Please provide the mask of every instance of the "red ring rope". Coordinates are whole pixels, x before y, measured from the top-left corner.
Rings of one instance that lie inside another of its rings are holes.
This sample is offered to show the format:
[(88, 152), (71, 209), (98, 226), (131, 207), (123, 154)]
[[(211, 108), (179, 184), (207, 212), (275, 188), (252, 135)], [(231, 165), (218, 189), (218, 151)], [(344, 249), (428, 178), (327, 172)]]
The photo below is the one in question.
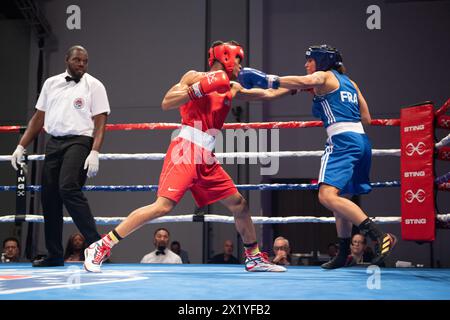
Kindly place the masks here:
[[(243, 123), (225, 123), (222, 129), (274, 129), (297, 128), (319, 127), (323, 126), (322, 121), (291, 121), (287, 122), (265, 122)], [(181, 127), (181, 124), (175, 123), (134, 123), (130, 124), (106, 124), (106, 130), (110, 131), (125, 130), (173, 130)], [(400, 119), (373, 119), (370, 125), (379, 126), (400, 126)], [(21, 129), (25, 129), (27, 126), (0, 126), (0, 132), (11, 132), (18, 133)]]

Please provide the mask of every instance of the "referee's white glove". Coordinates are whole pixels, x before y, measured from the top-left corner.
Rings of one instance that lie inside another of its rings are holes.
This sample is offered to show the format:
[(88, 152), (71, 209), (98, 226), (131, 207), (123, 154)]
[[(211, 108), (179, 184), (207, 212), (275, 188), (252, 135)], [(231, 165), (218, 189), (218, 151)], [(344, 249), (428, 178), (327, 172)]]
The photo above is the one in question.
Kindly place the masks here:
[(87, 168), (87, 177), (92, 178), (90, 177), (94, 177), (97, 173), (99, 168), (99, 155), (98, 151), (92, 150), (88, 156), (85, 161), (84, 167), (85, 171)]
[(23, 156), (25, 152), (25, 148), (21, 145), (17, 145), (17, 146), (11, 157), (11, 163), (14, 169), (17, 170), (18, 170), (18, 168), (17, 164), (21, 165), (22, 167), (23, 163)]

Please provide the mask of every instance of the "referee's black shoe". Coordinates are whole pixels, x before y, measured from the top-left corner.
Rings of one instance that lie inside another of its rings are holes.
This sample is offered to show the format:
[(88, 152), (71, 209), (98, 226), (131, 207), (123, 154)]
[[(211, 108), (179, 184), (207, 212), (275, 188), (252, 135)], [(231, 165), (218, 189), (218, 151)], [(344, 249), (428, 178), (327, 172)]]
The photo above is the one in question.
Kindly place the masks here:
[(33, 261), (32, 264), (33, 267), (53, 267), (64, 266), (64, 260), (61, 258), (50, 258), (46, 257), (38, 260)]

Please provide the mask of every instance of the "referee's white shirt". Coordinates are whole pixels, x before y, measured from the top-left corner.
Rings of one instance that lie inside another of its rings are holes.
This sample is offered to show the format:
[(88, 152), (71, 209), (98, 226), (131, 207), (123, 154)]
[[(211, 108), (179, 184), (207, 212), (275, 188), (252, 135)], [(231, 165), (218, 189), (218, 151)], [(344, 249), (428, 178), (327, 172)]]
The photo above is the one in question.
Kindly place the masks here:
[(53, 136), (80, 135), (93, 137), (94, 125), (93, 117), (102, 113), (110, 114), (110, 108), (105, 87), (99, 80), (86, 73), (82, 77), (78, 83), (71, 81), (67, 82), (65, 77), (70, 76), (67, 72), (48, 78), (43, 85), (39, 98), (36, 104), (36, 109), (45, 112), (44, 128), (47, 133)]
[(146, 255), (142, 258), (141, 263), (165, 264), (182, 264), (182, 262), (181, 258), (177, 254), (166, 248), (165, 251), (164, 249), (165, 254), (156, 255), (156, 250)]

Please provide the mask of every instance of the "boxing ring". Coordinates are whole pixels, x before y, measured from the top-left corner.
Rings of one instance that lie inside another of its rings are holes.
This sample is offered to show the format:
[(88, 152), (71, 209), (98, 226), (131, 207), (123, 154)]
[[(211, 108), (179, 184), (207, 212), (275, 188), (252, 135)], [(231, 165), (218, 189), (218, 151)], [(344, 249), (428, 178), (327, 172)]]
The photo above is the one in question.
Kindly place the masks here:
[(289, 266), (286, 273), (255, 273), (245, 272), (243, 265), (207, 265), (191, 264), (187, 265), (129, 264), (104, 264), (101, 274), (86, 273), (80, 263), (66, 263), (65, 267), (41, 268), (33, 268), (29, 264), (0, 265), (0, 300), (109, 300), (113, 299), (126, 300), (297, 300), (450, 300), (450, 269), (404, 269), (382, 268), (379, 275), (380, 285), (373, 281), (377, 271), (361, 267), (344, 268), (333, 270), (324, 270), (319, 267), (297, 266)]
[[(30, 263), (0, 265), (0, 300), (74, 300), (120, 299), (126, 300), (352, 300), (450, 300), (450, 269), (412, 268), (407, 269), (381, 268), (367, 265), (333, 270), (324, 270), (319, 267), (289, 266), (287, 273), (246, 273), (243, 265), (153, 265), (105, 263), (100, 274), (86, 273), (79, 263), (66, 263), (65, 267), (41, 268), (32, 268)], [(319, 151), (240, 152), (216, 153), (218, 159), (285, 157), (319, 157), (324, 153)], [(323, 125), (320, 121), (291, 122), (229, 123), (224, 125), (224, 129), (284, 129), (318, 127)], [(227, 215), (199, 214), (184, 214), (158, 218), (148, 223), (193, 222), (235, 223), (233, 217)], [(292, 223), (334, 223), (334, 217), (295, 216), (287, 217), (266, 217), (256, 216), (251, 218), (255, 224)], [(91, 192), (130, 192), (157, 191), (157, 185), (86, 185), (83, 190)], [(391, 156), (396, 157), (425, 154), (426, 146), (406, 141), (406, 145), (400, 149), (373, 149), (373, 156)], [(239, 190), (318, 190), (318, 184), (246, 184), (237, 186)], [(180, 124), (166, 123), (144, 123), (140, 124), (108, 124), (106, 130), (174, 130), (180, 128)], [(18, 172), (18, 184), (14, 186), (0, 186), (0, 192), (15, 192), (17, 197), (25, 197), (26, 192), (40, 192), (40, 185), (25, 185), (25, 167)], [(100, 154), (100, 160), (164, 160), (165, 153), (140, 153), (136, 154)], [(27, 222), (43, 223), (43, 215), (28, 215), (22, 208), (14, 214), (0, 213), (0, 223)], [(433, 160), (450, 160), (450, 134), (431, 146)], [(437, 128), (450, 129), (450, 117), (444, 114), (450, 107), (450, 98), (440, 109), (433, 111)], [(408, 189), (404, 194), (405, 204), (418, 205), (426, 201), (426, 191)], [(435, 191), (450, 191), (450, 172), (431, 179)], [(433, 208), (432, 225), (449, 227), (450, 214), (435, 213)], [(371, 217), (375, 222), (383, 224), (405, 223), (405, 216)], [(404, 188), (402, 180), (371, 183), (373, 188)], [(95, 217), (97, 225), (117, 225), (126, 217)], [(373, 126), (401, 126), (401, 119), (372, 119)], [(19, 126), (0, 126), (0, 132), (20, 132), (24, 128)], [(44, 155), (28, 155), (25, 161), (40, 161), (44, 159)], [(10, 161), (11, 155), (2, 155), (0, 161)], [(64, 223), (72, 223), (71, 217), (64, 217)], [(121, 292), (113, 297), (110, 292)], [(417, 125), (406, 128), (421, 128)]]

